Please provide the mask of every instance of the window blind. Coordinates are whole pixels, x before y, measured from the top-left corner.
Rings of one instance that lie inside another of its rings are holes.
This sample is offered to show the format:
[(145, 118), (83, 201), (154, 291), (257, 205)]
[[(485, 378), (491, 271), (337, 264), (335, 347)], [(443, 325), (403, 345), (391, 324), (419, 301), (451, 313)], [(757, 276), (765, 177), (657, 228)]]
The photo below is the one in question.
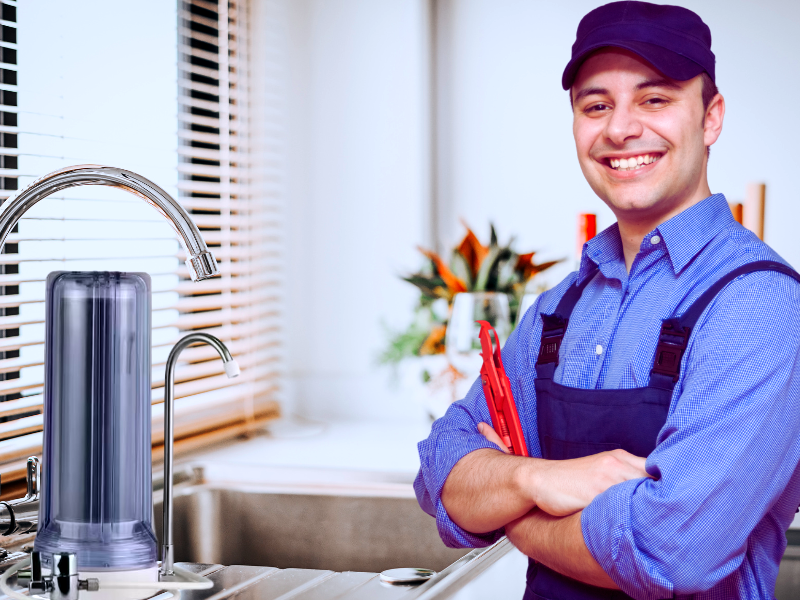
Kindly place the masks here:
[[(22, 48), (17, 65), (16, 2), (3, 0), (0, 47), (0, 200), (46, 173), (67, 165), (92, 162), (124, 167), (142, 173), (176, 196), (192, 216), (219, 263), (222, 276), (194, 284), (182, 262), (186, 258), (170, 225), (146, 203), (120, 190), (95, 186), (70, 189), (40, 202), (26, 214), (8, 240), (0, 261), (0, 464), (4, 497), (14, 496), (24, 476), (26, 458), (41, 452), (44, 333), (44, 280), (53, 270), (98, 270), (145, 271), (151, 275), (153, 295), (152, 368), (154, 453), (162, 442), (164, 365), (172, 345), (186, 332), (203, 330), (224, 340), (243, 369), (239, 378), (227, 380), (217, 354), (204, 345), (184, 350), (176, 375), (176, 450), (189, 449), (251, 431), (277, 414), (281, 394), (282, 350), (280, 320), (280, 237), (278, 171), (251, 151), (265, 127), (251, 127), (252, 114), (261, 115), (261, 104), (253, 112), (248, 2), (182, 1), (168, 9), (158, 0), (146, 0), (137, 13), (178, 23), (170, 42), (178, 50), (177, 72), (172, 54), (155, 47), (149, 61), (132, 54), (128, 64), (119, 65), (120, 56), (141, 47), (134, 22), (127, 33), (116, 31), (107, 65), (134, 77), (163, 82), (150, 106), (140, 97), (116, 94), (113, 101), (91, 108), (71, 100), (107, 91), (101, 85), (91, 90), (89, 78), (51, 82), (87, 60), (83, 50), (68, 43), (54, 52), (45, 52), (49, 18), (53, 28), (80, 27), (85, 15), (74, 14), (55, 0), (43, 0), (51, 11), (19, 6)], [(273, 187), (259, 184), (266, 177)], [(256, 76), (258, 87), (267, 83)]]
[[(230, 426), (234, 432), (251, 431), (264, 420), (275, 416), (281, 391), (282, 347), (280, 335), (280, 222), (276, 215), (278, 170), (254, 151), (261, 137), (252, 112), (265, 112), (269, 107), (256, 103), (255, 88), (264, 83), (252, 73), (261, 63), (252, 59), (251, 49), (254, 23), (247, 0), (182, 0), (179, 5), (179, 174), (178, 186), (180, 203), (191, 213), (220, 264), (221, 277), (192, 284), (183, 273), (180, 288), (181, 331), (204, 330), (226, 342), (242, 368), (241, 377), (229, 381), (215, 352), (206, 346), (185, 351), (187, 363), (176, 372), (185, 392), (176, 390), (177, 408), (182, 394), (192, 395), (192, 403), (186, 403), (186, 413), (176, 418), (176, 438), (214, 429), (214, 435), (225, 435), (220, 426)], [(258, 186), (257, 172), (265, 173), (274, 184), (271, 190)], [(270, 32), (259, 27), (258, 35), (269, 38)], [(277, 53), (266, 53), (266, 60), (276, 61)], [(161, 387), (153, 395), (164, 394)]]

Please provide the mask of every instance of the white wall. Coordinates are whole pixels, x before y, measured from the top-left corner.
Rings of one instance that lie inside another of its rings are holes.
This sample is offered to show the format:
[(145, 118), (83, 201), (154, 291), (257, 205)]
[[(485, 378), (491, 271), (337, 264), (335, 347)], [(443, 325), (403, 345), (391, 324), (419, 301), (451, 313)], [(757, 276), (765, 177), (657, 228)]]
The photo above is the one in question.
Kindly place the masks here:
[[(316, 417), (420, 416), (412, 387), (390, 389), (386, 370), (375, 368), (374, 358), (386, 342), (380, 320), (399, 327), (408, 322), (415, 296), (413, 288), (396, 277), (422, 265), (414, 246), (423, 239), (427, 215), (427, 181), (426, 0), (292, 0), (289, 32), (292, 60), (290, 97), (289, 248), (288, 292), (290, 368), (296, 412)], [(573, 266), (577, 212), (597, 212), (601, 228), (610, 225), (614, 218), (586, 184), (575, 157), (568, 97), (559, 84), (580, 18), (600, 1), (545, 2), (526, 0), (449, 0), (452, 71), (450, 139), (442, 141), (452, 150), (446, 170), (453, 219), (440, 231), (451, 244), (462, 234), (457, 218), (464, 217), (485, 240), (490, 219), (503, 237), (516, 236), (519, 250), (540, 250), (543, 257), (569, 257), (566, 265), (546, 277), (553, 284)], [(718, 62), (717, 80), (728, 106), (724, 133), (711, 152), (710, 179), (712, 190), (725, 192), (731, 200), (742, 200), (747, 182), (764, 180), (768, 186), (766, 239), (789, 261), (800, 268), (800, 249), (795, 232), (800, 209), (794, 141), (800, 137), (800, 113), (793, 108), (800, 86), (797, 76), (800, 53), (800, 2), (784, 0), (670, 0), (696, 10), (711, 27)]]
[(386, 339), (380, 321), (396, 328), (406, 325), (415, 296), (412, 288), (397, 277), (419, 263), (414, 246), (422, 242), (427, 183), (426, 72), (427, 46), (424, 0), (293, 0), (287, 4), (290, 10), (288, 35), (292, 58), (290, 65), (288, 218), (288, 323), (289, 371), (294, 401), (287, 409), (316, 418), (342, 417), (353, 418), (422, 415), (420, 406), (412, 408), (402, 390), (389, 387), (390, 372), (375, 365)]

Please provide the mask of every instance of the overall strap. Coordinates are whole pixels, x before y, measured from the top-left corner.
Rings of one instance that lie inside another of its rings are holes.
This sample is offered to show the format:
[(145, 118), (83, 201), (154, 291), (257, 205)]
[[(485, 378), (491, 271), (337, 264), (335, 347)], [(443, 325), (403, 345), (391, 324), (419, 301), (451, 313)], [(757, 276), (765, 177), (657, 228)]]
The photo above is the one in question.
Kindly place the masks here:
[(707, 289), (682, 315), (663, 320), (650, 377), (649, 387), (672, 390), (680, 375), (681, 360), (686, 350), (691, 333), (702, 313), (724, 287), (739, 276), (760, 271), (772, 271), (784, 274), (800, 282), (800, 275), (790, 267), (776, 261), (756, 261), (739, 267), (722, 277)]
[(559, 302), (554, 313), (550, 314), (541, 313), (543, 324), (539, 355), (536, 363), (537, 377), (541, 379), (552, 379), (555, 368), (558, 364), (558, 358), (559, 350), (568, 326), (569, 319), (586, 286), (594, 277), (597, 271), (596, 267), (591, 270), (580, 284), (576, 283), (569, 287)]

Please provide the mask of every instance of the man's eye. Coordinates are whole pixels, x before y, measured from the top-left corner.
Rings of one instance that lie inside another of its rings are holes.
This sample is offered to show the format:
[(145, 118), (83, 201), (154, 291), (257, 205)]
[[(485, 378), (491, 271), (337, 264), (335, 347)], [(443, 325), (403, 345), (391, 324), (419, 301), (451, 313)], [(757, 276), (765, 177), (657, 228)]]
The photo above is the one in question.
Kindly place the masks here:
[(653, 106), (659, 106), (667, 104), (667, 100), (663, 98), (659, 98), (658, 97), (654, 98), (646, 99), (645, 104)]
[(597, 113), (598, 112), (604, 112), (611, 109), (608, 105), (600, 103), (602, 104), (595, 104), (588, 106), (585, 110), (585, 112), (589, 113), (593, 112)]

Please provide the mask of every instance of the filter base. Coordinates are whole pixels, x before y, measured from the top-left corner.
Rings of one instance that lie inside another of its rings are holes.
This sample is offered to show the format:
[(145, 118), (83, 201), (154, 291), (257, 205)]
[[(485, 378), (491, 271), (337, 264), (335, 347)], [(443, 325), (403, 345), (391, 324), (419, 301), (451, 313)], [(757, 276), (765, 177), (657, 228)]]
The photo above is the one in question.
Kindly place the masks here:
[(135, 590), (103, 589), (105, 584), (116, 582), (153, 582), (159, 580), (159, 570), (157, 566), (145, 569), (118, 571), (80, 571), (79, 575), (80, 579), (95, 578), (99, 581), (100, 589), (94, 592), (86, 591), (80, 591), (81, 597), (90, 600), (140, 600), (153, 596), (156, 590), (150, 589)]

